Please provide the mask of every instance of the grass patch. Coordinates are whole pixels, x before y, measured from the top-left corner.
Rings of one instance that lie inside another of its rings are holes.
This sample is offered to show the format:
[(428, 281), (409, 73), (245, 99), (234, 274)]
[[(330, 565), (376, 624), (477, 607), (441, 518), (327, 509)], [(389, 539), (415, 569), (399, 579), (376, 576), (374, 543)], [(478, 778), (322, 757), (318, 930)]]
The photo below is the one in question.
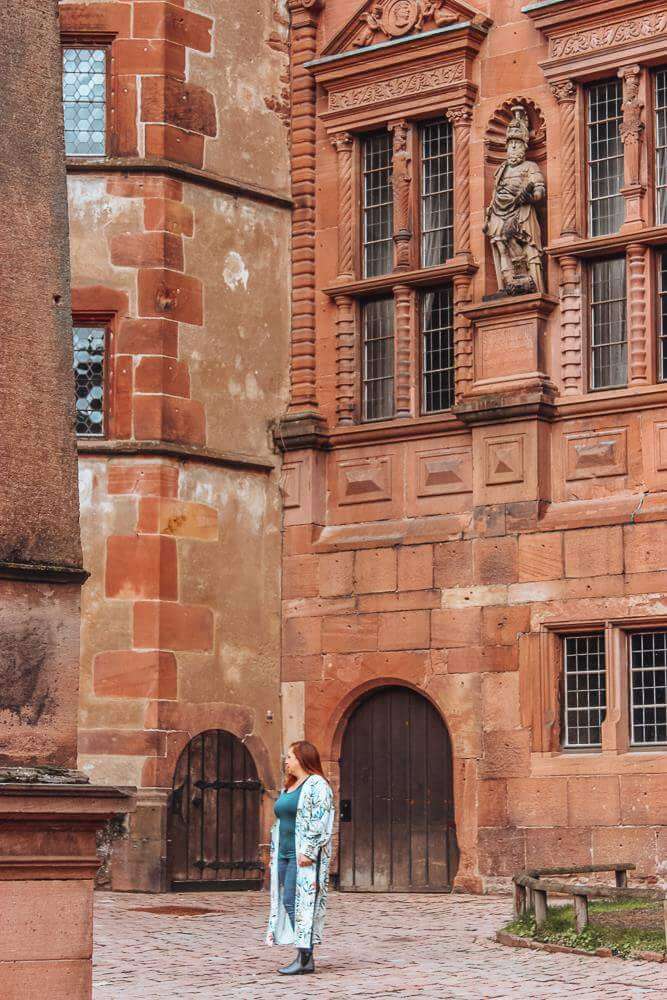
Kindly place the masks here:
[(643, 951), (666, 952), (665, 930), (662, 926), (662, 904), (630, 899), (623, 902), (599, 901), (592, 902), (589, 907), (589, 926), (580, 934), (576, 932), (573, 905), (549, 907), (547, 919), (538, 932), (533, 913), (512, 921), (503, 929), (507, 932), (527, 939), (572, 947), (592, 952), (600, 948), (609, 948), (614, 955), (629, 959)]

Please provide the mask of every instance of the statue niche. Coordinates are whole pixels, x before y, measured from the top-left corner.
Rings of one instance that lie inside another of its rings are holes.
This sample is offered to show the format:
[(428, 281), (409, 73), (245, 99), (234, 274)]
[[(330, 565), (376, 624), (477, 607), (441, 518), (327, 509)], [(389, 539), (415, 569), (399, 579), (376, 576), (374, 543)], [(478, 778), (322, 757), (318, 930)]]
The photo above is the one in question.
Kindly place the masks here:
[(542, 238), (537, 208), (546, 199), (546, 185), (544, 176), (538, 164), (526, 159), (531, 135), (527, 110), (523, 105), (517, 104), (512, 107), (512, 117), (506, 129), (505, 156), (495, 173), (492, 199), (486, 210), (484, 230), (490, 242), (498, 287), (498, 295), (517, 295), (545, 291)]

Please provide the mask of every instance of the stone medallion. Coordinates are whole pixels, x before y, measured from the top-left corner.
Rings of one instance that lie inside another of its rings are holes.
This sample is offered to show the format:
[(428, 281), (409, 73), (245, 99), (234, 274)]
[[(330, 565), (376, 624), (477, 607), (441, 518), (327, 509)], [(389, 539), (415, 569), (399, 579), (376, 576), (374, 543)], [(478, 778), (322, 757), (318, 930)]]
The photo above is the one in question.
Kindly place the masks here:
[(420, 11), (417, 0), (390, 0), (383, 9), (381, 19), (382, 30), (391, 37), (399, 37), (412, 31), (418, 19)]

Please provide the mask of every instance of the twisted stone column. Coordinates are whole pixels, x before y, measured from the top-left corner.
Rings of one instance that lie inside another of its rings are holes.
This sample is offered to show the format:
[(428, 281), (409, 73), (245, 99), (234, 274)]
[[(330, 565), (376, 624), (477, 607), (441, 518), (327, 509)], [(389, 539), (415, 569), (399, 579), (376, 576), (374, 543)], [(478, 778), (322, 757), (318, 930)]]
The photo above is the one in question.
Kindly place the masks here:
[(447, 109), (446, 116), (454, 129), (454, 251), (456, 255), (469, 256), (471, 251), (470, 240), (470, 140), (472, 117), (472, 110), (466, 105)]
[(560, 116), (561, 164), (561, 236), (573, 237), (578, 235), (577, 218), (577, 199), (576, 178), (577, 174), (576, 157), (576, 103), (577, 89), (575, 83), (569, 80), (551, 82), (552, 92), (559, 106)]
[(473, 382), (473, 351), (472, 328), (471, 322), (461, 313), (461, 308), (471, 302), (471, 280), (469, 276), (463, 275), (455, 277), (453, 281), (454, 299), (454, 343), (455, 365), (455, 398), (457, 403), (471, 390)]
[(627, 251), (629, 296), (628, 301), (628, 384), (644, 384), (648, 382), (647, 373), (646, 280), (647, 248), (640, 244), (628, 244)]
[(395, 308), (395, 389), (396, 417), (410, 417), (412, 412), (411, 403), (411, 387), (413, 381), (411, 375), (411, 340), (412, 291), (409, 286), (397, 284), (394, 288)]
[(321, 0), (287, 0), (291, 15), (291, 80), (292, 84), (291, 135), (292, 192), (294, 203), (292, 230), (292, 308), (290, 398), (289, 410), (293, 413), (317, 409), (315, 385), (316, 374), (315, 321), (315, 158), (316, 84), (305, 64), (316, 57), (317, 14), (321, 8)]
[(580, 261), (576, 257), (566, 256), (559, 259), (560, 271), (560, 281), (561, 363), (562, 395), (580, 395), (583, 391), (583, 360), (581, 269)]
[(340, 280), (352, 280), (354, 276), (354, 264), (353, 189), (353, 151), (354, 147), (353, 136), (348, 133), (339, 133), (332, 138), (332, 143), (338, 154), (338, 276)]
[(341, 295), (334, 298), (337, 310), (336, 327), (336, 365), (337, 389), (336, 393), (338, 424), (353, 424), (355, 417), (355, 384), (357, 367), (356, 362), (355, 335), (355, 301), (351, 296)]

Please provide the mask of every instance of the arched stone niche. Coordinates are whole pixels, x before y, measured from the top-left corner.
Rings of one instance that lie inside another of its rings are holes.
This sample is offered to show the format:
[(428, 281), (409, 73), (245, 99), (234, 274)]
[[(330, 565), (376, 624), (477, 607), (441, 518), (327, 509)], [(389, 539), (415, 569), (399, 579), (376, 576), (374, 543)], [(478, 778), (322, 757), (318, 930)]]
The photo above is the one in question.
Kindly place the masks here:
[[(484, 139), (484, 206), (488, 206), (492, 198), (496, 172), (503, 162), (506, 154), (506, 132), (513, 116), (512, 109), (517, 106), (523, 107), (527, 114), (530, 132), (527, 159), (537, 163), (546, 177), (547, 149), (547, 130), (544, 116), (538, 105), (531, 99), (517, 95), (507, 100), (494, 111), (487, 123)], [(491, 249), (487, 239), (485, 245), (485, 294), (491, 294), (497, 290)], [(548, 229), (548, 191), (547, 198), (537, 209), (543, 244), (547, 246), (549, 238)], [(547, 262), (545, 258), (545, 279), (547, 279)]]

